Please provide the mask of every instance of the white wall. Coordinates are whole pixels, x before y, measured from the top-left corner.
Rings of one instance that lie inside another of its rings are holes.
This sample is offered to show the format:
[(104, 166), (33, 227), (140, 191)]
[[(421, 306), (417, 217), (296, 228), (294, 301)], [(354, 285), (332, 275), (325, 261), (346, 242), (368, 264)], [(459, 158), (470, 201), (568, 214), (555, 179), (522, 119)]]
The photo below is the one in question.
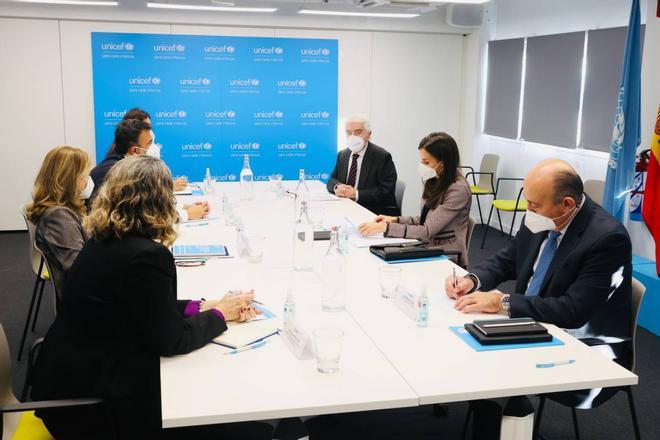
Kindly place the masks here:
[[(484, 153), (494, 153), (500, 156), (499, 176), (523, 177), (536, 162), (545, 158), (554, 157), (565, 160), (574, 166), (584, 180), (594, 179), (605, 180), (608, 154), (580, 149), (572, 150), (546, 145), (482, 135), (486, 74), (486, 44), (489, 39), (503, 39), (622, 26), (627, 26), (631, 1), (613, 0), (582, 0), (578, 2), (571, 0), (497, 0), (489, 6), (491, 21), (484, 24), (479, 32), (470, 35), (464, 56), (468, 58), (478, 57), (478, 79), (474, 87), (478, 92), (475, 97), (464, 95), (464, 105), (470, 108), (469, 113), (476, 115), (474, 121), (464, 120), (462, 133), (474, 132), (471, 144), (472, 165), (478, 166)], [(656, 18), (654, 23), (649, 20), (646, 32), (642, 92), (644, 97), (642, 114), (644, 135), (650, 139), (652, 124), (659, 100), (657, 74), (660, 70), (660, 37)], [(631, 223), (628, 227), (633, 242), (634, 252), (653, 259), (653, 246), (645, 227), (640, 223)], [(641, 0), (642, 22), (646, 22), (647, 9), (651, 18), (655, 16), (656, 2)], [(514, 197), (518, 188), (508, 187), (503, 196)], [(503, 212), (503, 221), (507, 229), (510, 225), (511, 216)], [(482, 208), (490, 207), (490, 200), (484, 198)], [(473, 205), (472, 215), (476, 218), (479, 214)], [(495, 215), (490, 224), (496, 225)], [(516, 219), (516, 230), (519, 223), (519, 215)]]
[(143, 23), (70, 20), (5, 18), (0, 20), (0, 57), (9, 68), (0, 69), (0, 122), (6, 144), (1, 147), (0, 175), (10, 177), (11, 186), (2, 186), (1, 197), (10, 208), (0, 216), (0, 230), (24, 229), (24, 225), (14, 208), (28, 200), (34, 177), (45, 154), (50, 148), (64, 143), (85, 149), (94, 157), (93, 96), (90, 33), (94, 31), (115, 32), (201, 34), (314, 38), (337, 38), (339, 42), (339, 117), (345, 117), (352, 113), (372, 114), (373, 140), (389, 150), (395, 158), (400, 177), (411, 186), (404, 200), (404, 212), (418, 213), (421, 188), (416, 172), (417, 154), (416, 147), (420, 139), (431, 131), (444, 130), (459, 136), (460, 91), (462, 87), (462, 35), (337, 30), (315, 30), (269, 27), (204, 26), (181, 24)]

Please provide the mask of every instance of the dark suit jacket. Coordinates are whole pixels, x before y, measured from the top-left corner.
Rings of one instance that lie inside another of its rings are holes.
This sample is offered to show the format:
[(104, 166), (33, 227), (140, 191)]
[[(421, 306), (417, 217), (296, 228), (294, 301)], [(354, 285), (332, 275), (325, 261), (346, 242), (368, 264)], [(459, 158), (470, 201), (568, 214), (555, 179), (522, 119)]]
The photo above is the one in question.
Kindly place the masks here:
[[(83, 397), (101, 397), (107, 399), (116, 419), (138, 412), (141, 420), (157, 423), (152, 429), (159, 429), (160, 413), (160, 357), (188, 353), (203, 346), (227, 329), (226, 322), (210, 310), (184, 319), (183, 311), (188, 301), (176, 301), (177, 287), (176, 271), (172, 255), (166, 247), (148, 238), (129, 236), (120, 240), (112, 239), (102, 241), (90, 240), (84, 246), (65, 279), (61, 309), (47, 334), (36, 363), (32, 395), (33, 399), (49, 399)], [(66, 416), (70, 425), (85, 424), (89, 418), (79, 418), (73, 408)], [(49, 424), (49, 413), (41, 410), (38, 414)], [(122, 420), (115, 420), (114, 426), (126, 426)], [(132, 405), (130, 413), (125, 408), (126, 403)]]
[(90, 203), (94, 198), (96, 194), (105, 180), (107, 174), (114, 165), (123, 158), (123, 156), (115, 153), (111, 153), (101, 162), (97, 165), (91, 170), (90, 175), (94, 183), (94, 189), (92, 194), (89, 199)]
[[(390, 153), (369, 141), (362, 161), (359, 178), (356, 187), (359, 193), (358, 203), (376, 214), (382, 214), (399, 215), (396, 211), (395, 189), (397, 180), (397, 172)], [(352, 154), (349, 149), (344, 149), (338, 153), (336, 164), (331, 178), (327, 184), (327, 190), (334, 195), (334, 187), (338, 184), (347, 184), (349, 161)]]
[(556, 252), (545, 277), (538, 296), (529, 297), (524, 295), (533, 272), (533, 267), (543, 240), (547, 237), (547, 232), (534, 234), (524, 225), (504, 249), (472, 271), (479, 278), (483, 290), (493, 290), (503, 281), (516, 279), (515, 294), (510, 297), (510, 312), (512, 317), (528, 317), (569, 329), (581, 329), (574, 334), (581, 338), (604, 336), (626, 339), (631, 336), (631, 286), (632, 256), (631, 243), (626, 229), (601, 207), (585, 196), (585, 204), (569, 226)]

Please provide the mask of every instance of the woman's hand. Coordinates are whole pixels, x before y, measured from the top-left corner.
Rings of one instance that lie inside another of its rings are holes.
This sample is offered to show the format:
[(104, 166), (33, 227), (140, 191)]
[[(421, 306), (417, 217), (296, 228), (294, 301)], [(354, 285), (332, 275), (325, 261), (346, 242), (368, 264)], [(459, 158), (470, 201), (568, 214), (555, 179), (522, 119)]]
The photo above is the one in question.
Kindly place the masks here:
[(181, 191), (186, 189), (188, 184), (188, 182), (187, 177), (180, 177), (176, 179), (173, 182), (174, 191)]
[[(254, 318), (258, 313), (252, 306), (252, 301), (254, 298), (253, 290), (248, 292), (242, 292), (238, 294), (230, 293), (227, 294), (212, 307), (220, 311), (227, 322), (232, 321), (243, 321)], [(203, 311), (206, 307), (206, 301), (199, 310)]]
[(387, 227), (387, 222), (369, 222), (358, 225), (358, 231), (364, 236), (366, 236), (385, 232)]
[(379, 223), (383, 222), (386, 223), (397, 223), (398, 219), (399, 218), (394, 216), (378, 215), (374, 220), (374, 222)]

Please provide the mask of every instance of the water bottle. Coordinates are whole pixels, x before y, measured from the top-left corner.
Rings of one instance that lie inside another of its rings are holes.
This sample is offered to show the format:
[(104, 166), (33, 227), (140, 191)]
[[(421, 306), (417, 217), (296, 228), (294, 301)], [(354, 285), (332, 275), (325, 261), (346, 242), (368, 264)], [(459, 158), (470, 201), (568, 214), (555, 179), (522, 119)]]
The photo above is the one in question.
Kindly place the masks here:
[(250, 166), (249, 159), (249, 155), (245, 154), (243, 167), (240, 174), (240, 180), (241, 198), (244, 200), (252, 200), (254, 197), (254, 176)]
[(339, 243), (339, 235), (338, 228), (334, 228), (331, 232), (331, 238), (329, 248), (322, 261), (322, 276), (324, 284), (322, 299), (322, 306), (323, 310), (332, 312), (341, 311), (345, 309), (345, 303), (347, 279), (347, 264), (345, 254), (340, 250)]
[(211, 169), (207, 167), (205, 172), (204, 181), (204, 189), (205, 193), (210, 194), (214, 193), (214, 184), (212, 176), (210, 170)]
[(348, 255), (349, 247), (349, 237), (348, 226), (344, 225), (339, 228), (338, 236), (339, 244), (339, 249), (342, 254), (346, 256)]
[(309, 190), (306, 184), (305, 179), (305, 173), (304, 169), (299, 169), (299, 179), (296, 188), (294, 192), (294, 220), (298, 219), (300, 214), (300, 208), (302, 200), (309, 201)]
[(427, 295), (425, 285), (417, 298), (416, 305), (416, 322), (418, 327), (427, 327), (429, 318), (429, 300)]
[(236, 255), (241, 258), (245, 257), (249, 257), (249, 249), (246, 236), (244, 231), (244, 227), (241, 219), (237, 218), (235, 226), (236, 234)]
[(314, 258), (313, 249), (314, 231), (308, 217), (306, 200), (302, 200), (300, 215), (294, 227), (293, 269), (296, 271), (313, 271), (312, 263)]
[(227, 194), (225, 193), (223, 193), (221, 199), (221, 203), (223, 214), (226, 215), (228, 214), (231, 208), (230, 209), (229, 202), (229, 198)]
[(292, 289), (288, 289), (284, 305), (283, 314), (284, 327), (286, 328), (288, 323), (295, 320), (295, 302), (293, 293)]

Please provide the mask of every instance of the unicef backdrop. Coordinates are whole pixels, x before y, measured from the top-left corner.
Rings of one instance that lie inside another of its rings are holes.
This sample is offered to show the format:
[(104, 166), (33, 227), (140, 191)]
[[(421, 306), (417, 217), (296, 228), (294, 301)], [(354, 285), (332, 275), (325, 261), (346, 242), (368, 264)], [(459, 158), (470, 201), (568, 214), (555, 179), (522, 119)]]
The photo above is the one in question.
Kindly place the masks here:
[(337, 151), (338, 47), (337, 40), (102, 33), (92, 33), (96, 153), (97, 163), (104, 158), (113, 139), (115, 127), (127, 109), (138, 106), (150, 112), (157, 143), (163, 144), (162, 157), (176, 175), (187, 175), (192, 180), (201, 180), (207, 166), (220, 181), (237, 180), (246, 153), (249, 157), (256, 180), (265, 180), (271, 173), (282, 173), (285, 179), (297, 179), (299, 168), (305, 168), (308, 178), (327, 180), (334, 164)]

